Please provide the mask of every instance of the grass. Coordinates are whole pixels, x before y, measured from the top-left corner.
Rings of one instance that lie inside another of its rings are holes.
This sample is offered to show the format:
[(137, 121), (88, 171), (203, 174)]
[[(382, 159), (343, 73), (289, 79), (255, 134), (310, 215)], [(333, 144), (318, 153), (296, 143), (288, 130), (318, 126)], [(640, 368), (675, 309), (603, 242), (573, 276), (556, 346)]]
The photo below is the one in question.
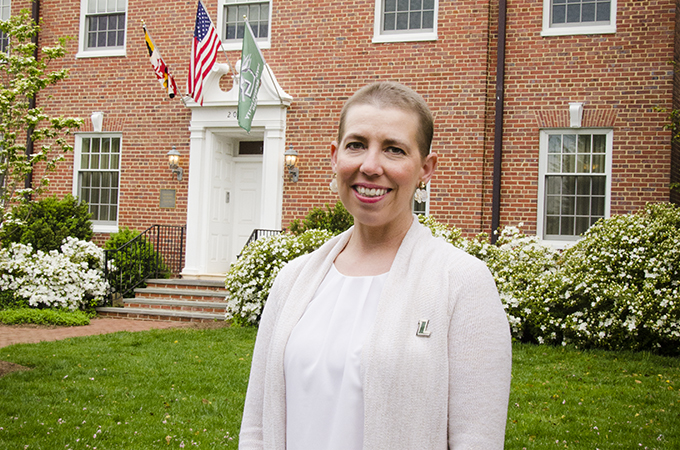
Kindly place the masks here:
[[(0, 379), (0, 449), (118, 449), (237, 448), (238, 433), (255, 330), (247, 328), (205, 330), (174, 329), (132, 333), (120, 333), (36, 344), (21, 344), (0, 349), (0, 359), (31, 367), (31, 371), (13, 373)], [(513, 378), (505, 449), (680, 449), (680, 359), (640, 353), (593, 351), (515, 344)]]
[(11, 324), (38, 324), (68, 326), (80, 326), (89, 324), (91, 315), (83, 311), (78, 310), (74, 311), (49, 309), (40, 309), (24, 307), (22, 308), (13, 308), (0, 310), (0, 323)]

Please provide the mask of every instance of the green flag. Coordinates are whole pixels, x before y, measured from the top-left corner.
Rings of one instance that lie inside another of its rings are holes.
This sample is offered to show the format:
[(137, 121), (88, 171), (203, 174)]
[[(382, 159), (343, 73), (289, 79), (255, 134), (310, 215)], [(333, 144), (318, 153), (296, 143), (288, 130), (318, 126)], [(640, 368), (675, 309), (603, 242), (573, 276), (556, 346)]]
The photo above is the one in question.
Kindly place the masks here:
[(247, 20), (245, 26), (241, 59), (238, 108), (238, 122), (240, 127), (249, 132), (251, 128), (251, 123), (257, 107), (257, 97), (261, 81), (262, 74), (265, 68), (265, 61), (257, 45), (251, 28)]

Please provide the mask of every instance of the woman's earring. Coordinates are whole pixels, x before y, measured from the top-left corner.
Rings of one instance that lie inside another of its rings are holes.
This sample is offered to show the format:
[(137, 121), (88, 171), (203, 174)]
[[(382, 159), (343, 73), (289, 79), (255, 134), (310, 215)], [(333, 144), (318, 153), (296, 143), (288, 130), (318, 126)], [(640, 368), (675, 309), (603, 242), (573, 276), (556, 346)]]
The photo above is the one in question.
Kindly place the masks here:
[(331, 192), (336, 193), (338, 192), (338, 188), (336, 175), (337, 174), (333, 173), (332, 179), (329, 186), (331, 191)]
[(427, 188), (426, 184), (422, 181), (420, 181), (418, 187), (415, 192), (414, 195), (414, 200), (419, 203), (426, 201), (427, 197), (427, 192), (426, 188)]

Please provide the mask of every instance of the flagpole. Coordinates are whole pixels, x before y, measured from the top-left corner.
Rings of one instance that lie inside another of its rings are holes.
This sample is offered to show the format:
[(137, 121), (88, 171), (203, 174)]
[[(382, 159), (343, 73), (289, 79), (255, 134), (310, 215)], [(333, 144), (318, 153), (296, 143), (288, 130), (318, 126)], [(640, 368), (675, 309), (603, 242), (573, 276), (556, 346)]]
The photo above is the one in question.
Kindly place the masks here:
[[(233, 67), (232, 66), (229, 61), (228, 55), (222, 44), (222, 41), (220, 36), (220, 41), (219, 45), (225, 55), (226, 60), (229, 68), (231, 72), (235, 75), (237, 74)], [(214, 23), (210, 17), (210, 16), (207, 10), (204, 5), (204, 10), (210, 21), (213, 25), (214, 27)], [(199, 3), (203, 3), (201, 2), (203, 1), (199, 0)], [(219, 37), (219, 32), (218, 35)]]

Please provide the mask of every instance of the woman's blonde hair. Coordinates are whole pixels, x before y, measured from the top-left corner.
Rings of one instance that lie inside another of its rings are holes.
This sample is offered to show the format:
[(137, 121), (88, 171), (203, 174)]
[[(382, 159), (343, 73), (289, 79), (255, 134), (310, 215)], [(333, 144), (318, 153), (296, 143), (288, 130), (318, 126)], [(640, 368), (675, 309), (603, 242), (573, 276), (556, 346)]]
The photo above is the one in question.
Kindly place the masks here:
[(395, 82), (384, 81), (370, 84), (363, 87), (347, 100), (342, 109), (338, 129), (338, 144), (342, 141), (347, 113), (351, 107), (358, 105), (371, 105), (381, 109), (388, 108), (396, 108), (408, 112), (413, 112), (418, 116), (420, 124), (417, 139), (422, 158), (426, 158), (429, 153), (433, 136), (434, 126), (432, 113), (423, 98), (411, 88)]

